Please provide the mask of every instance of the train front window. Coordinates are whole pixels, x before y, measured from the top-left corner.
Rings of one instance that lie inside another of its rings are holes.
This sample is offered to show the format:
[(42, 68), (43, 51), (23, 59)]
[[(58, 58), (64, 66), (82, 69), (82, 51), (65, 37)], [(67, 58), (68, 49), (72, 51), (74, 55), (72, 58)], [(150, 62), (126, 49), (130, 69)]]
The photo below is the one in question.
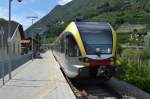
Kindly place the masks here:
[(79, 34), (81, 34), (81, 37), (83, 41), (87, 54), (95, 54), (97, 49), (101, 51), (99, 52), (103, 54), (108, 54), (112, 53), (113, 41), (112, 37), (112, 33), (109, 31), (97, 31), (93, 32), (87, 31), (83, 31)]

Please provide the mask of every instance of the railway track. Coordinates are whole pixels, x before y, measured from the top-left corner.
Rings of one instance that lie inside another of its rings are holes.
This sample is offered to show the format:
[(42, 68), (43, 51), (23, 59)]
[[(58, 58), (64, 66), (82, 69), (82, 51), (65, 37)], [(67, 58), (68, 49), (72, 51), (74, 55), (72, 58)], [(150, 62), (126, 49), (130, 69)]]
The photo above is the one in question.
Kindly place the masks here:
[[(110, 81), (109, 81), (105, 83), (103, 83), (98, 80), (89, 79), (77, 80), (77, 79), (75, 80), (69, 79), (64, 73), (62, 69), (62, 73), (63, 73), (65, 78), (70, 86), (75, 95), (77, 99), (149, 99), (150, 95), (139, 89), (129, 84), (122, 82), (113, 79), (113, 81), (111, 80), (112, 83), (110, 85)], [(128, 91), (125, 91), (127, 87)], [(119, 87), (121, 88), (116, 88)]]
[(76, 84), (78, 83), (74, 84), (74, 85), (80, 92), (82, 96), (86, 99), (121, 99), (121, 96), (116, 92), (110, 88), (105, 84), (104, 83), (96, 84)]
[[(145, 92), (142, 90), (132, 85), (120, 80), (113, 77), (108, 82), (104, 83), (97, 81), (94, 79), (82, 79), (82, 82), (81, 79), (79, 80), (74, 81), (76, 80), (72, 80), (70, 79), (64, 74), (63, 70), (61, 70), (64, 76), (71, 88), (75, 95), (77, 99), (150, 99), (150, 94)], [(78, 81), (81, 81), (79, 82), (75, 82)], [(57, 59), (56, 60), (57, 62)]]
[[(95, 79), (93, 83), (93, 80), (89, 81), (91, 80), (77, 82), (74, 80), (69, 79), (64, 73), (63, 71), (62, 71), (67, 81), (74, 93), (77, 99), (123, 99), (122, 96), (112, 89), (105, 84), (106, 83), (100, 83), (98, 80), (98, 84)], [(129, 98), (124, 98), (127, 99)]]
[[(90, 79), (86, 79), (82, 80), (83, 81), (79, 80), (76, 80), (76, 81), (72, 80), (67, 77), (62, 69), (63, 68), (60, 68), (62, 72), (70, 87), (75, 95), (77, 99), (141, 99), (141, 98), (136, 98), (127, 96), (125, 95), (124, 97), (121, 93), (120, 95), (119, 92), (115, 90), (112, 90), (114, 89), (108, 86), (110, 85), (106, 85), (109, 83), (102, 83), (98, 81)], [(56, 60), (57, 61), (56, 57), (54, 56)], [(60, 65), (62, 64), (59, 64), (59, 61), (58, 64)], [(79, 81), (81, 82), (75, 82), (78, 81)], [(146, 98), (142, 98), (142, 99), (144, 99)]]

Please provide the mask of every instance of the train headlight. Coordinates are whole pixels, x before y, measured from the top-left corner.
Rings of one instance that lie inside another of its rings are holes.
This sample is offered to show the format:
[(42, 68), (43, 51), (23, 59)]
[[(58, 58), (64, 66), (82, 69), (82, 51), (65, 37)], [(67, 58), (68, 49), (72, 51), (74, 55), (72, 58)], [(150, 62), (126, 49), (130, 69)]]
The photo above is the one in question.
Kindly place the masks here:
[(114, 62), (112, 60), (111, 65), (114, 65)]
[(90, 63), (86, 63), (85, 61), (84, 65), (86, 66), (90, 66)]
[(111, 65), (114, 65), (114, 58), (112, 58), (114, 57), (110, 58)]

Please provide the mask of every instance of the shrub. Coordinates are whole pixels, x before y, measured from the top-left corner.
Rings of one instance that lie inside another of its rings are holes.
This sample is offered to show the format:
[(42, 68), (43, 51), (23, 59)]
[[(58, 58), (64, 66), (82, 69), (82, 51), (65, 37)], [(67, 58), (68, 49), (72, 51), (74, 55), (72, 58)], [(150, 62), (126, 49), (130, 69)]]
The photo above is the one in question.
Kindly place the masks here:
[(122, 61), (122, 65), (124, 72), (120, 75), (119, 76), (120, 78), (136, 86), (146, 91), (150, 92), (150, 67), (148, 62), (148, 64), (144, 62), (144, 60), (148, 60), (150, 58), (149, 55), (146, 55), (147, 53), (143, 51), (135, 50), (131, 49), (127, 49), (125, 50), (124, 50), (121, 57), (120, 56), (121, 63)]

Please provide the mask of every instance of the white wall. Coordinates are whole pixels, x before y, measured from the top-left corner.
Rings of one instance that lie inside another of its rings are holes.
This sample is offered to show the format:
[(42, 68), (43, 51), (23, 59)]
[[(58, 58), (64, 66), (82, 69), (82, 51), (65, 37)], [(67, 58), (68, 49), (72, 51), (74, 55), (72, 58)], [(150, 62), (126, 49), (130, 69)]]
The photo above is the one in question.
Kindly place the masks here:
[(11, 49), (12, 57), (16, 57), (21, 55), (21, 42), (20, 44), (21, 40), (21, 36), (19, 30), (17, 28), (17, 30), (13, 36), (11, 40)]
[[(21, 36), (19, 31), (18, 28), (12, 37), (9, 45), (9, 49), (11, 52), (10, 51), (11, 54), (12, 59), (13, 58), (17, 57), (21, 55), (21, 42), (20, 44), (21, 40)], [(7, 57), (9, 57), (9, 53), (7, 49), (7, 47), (3, 48), (5, 49), (0, 48), (0, 61), (6, 60), (10, 59)]]

